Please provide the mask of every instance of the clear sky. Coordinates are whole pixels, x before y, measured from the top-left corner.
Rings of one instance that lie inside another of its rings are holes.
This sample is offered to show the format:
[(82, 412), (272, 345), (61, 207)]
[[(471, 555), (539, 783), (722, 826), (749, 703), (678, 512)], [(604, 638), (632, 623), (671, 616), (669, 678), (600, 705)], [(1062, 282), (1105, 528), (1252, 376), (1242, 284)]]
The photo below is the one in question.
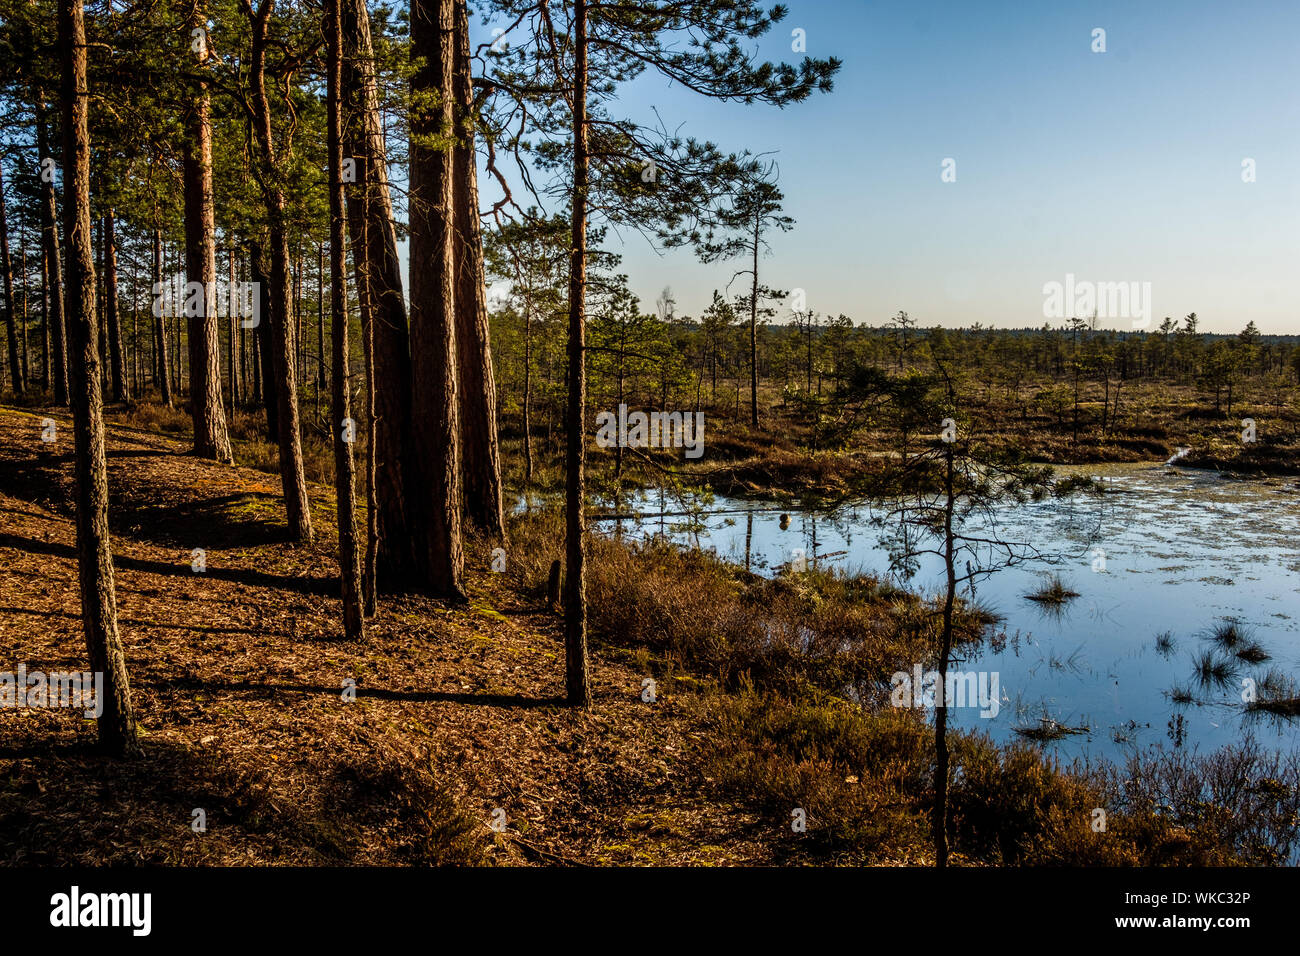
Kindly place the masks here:
[[(1155, 321), (1196, 311), (1204, 331), (1237, 331), (1253, 320), (1264, 333), (1300, 333), (1300, 4), (1294, 0), (1115, 2), (868, 2), (864, 0), (791, 0), (788, 18), (757, 47), (765, 59), (792, 59), (791, 30), (805, 30), (808, 55), (843, 59), (834, 92), (785, 109), (711, 102), (653, 75), (627, 86), (619, 113), (648, 121), (655, 106), (669, 126), (732, 150), (775, 153), (794, 231), (774, 237), (762, 278), (772, 287), (805, 289), (810, 309), (878, 324), (904, 309), (923, 325), (1041, 326), (1047, 282), (1149, 282)], [(734, 268), (700, 265), (687, 250), (659, 255), (639, 234), (626, 234), (623, 267), (647, 311), (665, 285), (674, 291), (680, 314), (698, 315), (714, 289), (724, 287)], [(1094, 28), (1105, 29), (1106, 53), (1092, 52)], [(941, 181), (941, 163), (955, 159), (956, 182)], [(1243, 183), (1244, 159), (1255, 161), (1255, 182)], [(1098, 324), (1126, 329), (1132, 322), (1103, 320)], [(484, 181), (484, 205), (495, 197)]]

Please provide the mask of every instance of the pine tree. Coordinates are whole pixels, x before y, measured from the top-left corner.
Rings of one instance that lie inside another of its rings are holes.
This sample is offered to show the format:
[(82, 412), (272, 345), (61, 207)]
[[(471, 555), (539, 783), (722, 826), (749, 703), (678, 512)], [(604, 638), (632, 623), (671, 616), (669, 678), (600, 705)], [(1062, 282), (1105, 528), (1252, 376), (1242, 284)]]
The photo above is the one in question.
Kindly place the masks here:
[(420, 585), (432, 594), (456, 601), (462, 601), (461, 472), (456, 331), (455, 204), (452, 139), (454, 135), (454, 72), (456, 41), (454, 0), (416, 0), (411, 9), (412, 55), (419, 64), (411, 80), (412, 101), (410, 167), (410, 256), (419, 267), (411, 270), (412, 457), (422, 493), (407, 497), (407, 531), (412, 541), (415, 574)]
[(110, 207), (106, 212), (103, 221), (103, 251), (106, 274), (104, 279), (105, 287), (106, 329), (110, 361), (110, 378), (115, 402), (124, 402), (130, 397), (126, 377), (125, 358), (119, 311), (117, 241), (116, 219), (114, 209)]
[(25, 373), (20, 358), (17, 333), (14, 314), (14, 296), (4, 189), (3, 168), (0, 162), (0, 274), (3, 280), (3, 289), (10, 374), (14, 393), (20, 397), (24, 394), (26, 382)]
[(139, 751), (124, 653), (118, 630), (113, 566), (108, 523), (108, 489), (101, 387), (101, 367), (95, 332), (95, 273), (91, 236), (88, 110), (90, 95), (87, 84), (86, 43), (82, 0), (58, 0), (58, 28), (63, 57), (61, 94), (64, 141), (64, 233), (67, 239), (67, 314), (68, 318), (70, 389), (74, 427), (77, 515), (77, 541), (81, 603), (91, 669), (103, 677), (102, 713), (98, 720), (101, 745), (111, 754), (130, 757)]
[(293, 321), (293, 305), (287, 200), (281, 163), (293, 144), (287, 142), (277, 147), (274, 135), (272, 111), (267, 89), (267, 51), (270, 44), (269, 23), (275, 8), (275, 0), (262, 0), (255, 12), (249, 0), (241, 0), (241, 7), (250, 24), (252, 35), (249, 73), (251, 84), (251, 116), (260, 155), (256, 167), (268, 222), (270, 270), (270, 311), (271, 367), (263, 370), (264, 379), (274, 375), (276, 397), (280, 475), (291, 539), (302, 542), (312, 540), (310, 509), (305, 478), (300, 430)]
[[(840, 61), (805, 58), (799, 66), (756, 62), (743, 44), (764, 34), (786, 14), (782, 6), (765, 13), (753, 0), (710, 0), (688, 3), (670, 0), (553, 3), (524, 0), (495, 0), (509, 21), (531, 32), (534, 43), (500, 55), (489, 84), (505, 101), (493, 124), (503, 130), (506, 116), (527, 102), (525, 132), (540, 137), (536, 155), (540, 167), (566, 180), (571, 214), (566, 479), (566, 684), (569, 703), (583, 707), (591, 701), (586, 636), (585, 557), (586, 542), (585, 417), (586, 389), (585, 328), (588, 215), (597, 207), (608, 220), (656, 230), (661, 238), (696, 235), (709, 220), (720, 197), (747, 168), (742, 158), (723, 155), (713, 146), (608, 116), (605, 106), (617, 97), (619, 84), (650, 69), (708, 98), (782, 106), (804, 100), (816, 90), (829, 91)], [(692, 37), (689, 45), (674, 42), (684, 34)], [(520, 148), (522, 133), (510, 145)]]
[(454, 260), (456, 268), (456, 332), (458, 356), (459, 418), (463, 464), (464, 515), (467, 521), (500, 541), (504, 536), (501, 469), (497, 422), (497, 399), (491, 349), (484, 269), (484, 258), (479, 211), (475, 147), (477, 120), (471, 70), (468, 6), (465, 0), (455, 0), (456, 51), (454, 84), (456, 123), (453, 165), (455, 212)]
[(340, 10), (344, 45), (342, 89), (351, 96), (345, 116), (344, 151), (354, 162), (358, 183), (347, 192), (348, 226), (362, 315), (367, 374), (369, 440), (367, 457), (368, 519), (366, 570), (367, 606), (372, 613), (377, 578), (384, 579), (386, 587), (399, 586), (416, 578), (412, 539), (407, 534), (408, 494), (415, 495), (420, 483), (413, 459), (411, 413), (412, 368), (410, 331), (399, 261), (377, 88), (375, 49), (365, 0), (343, 0)]
[(54, 160), (48, 144), (47, 117), (43, 91), (38, 90), (35, 95), (38, 156), (40, 160), (42, 249), (46, 282), (46, 293), (54, 370), (54, 400), (57, 405), (68, 405), (68, 354), (64, 302), (63, 275), (58, 226), (59, 218), (53, 172)]
[(342, 179), (341, 111), (342, 37), (339, 6), (343, 0), (330, 0), (327, 15), (328, 41), (327, 92), (330, 208), (332, 372), (331, 381), (331, 428), (333, 435), (341, 591), (346, 637), (356, 640), (365, 637), (361, 594), (361, 562), (357, 542), (355, 472), (353, 446), (356, 430), (351, 415), (349, 400), (349, 360), (345, 239), (344, 189)]
[(233, 460), (222, 399), (219, 334), (217, 313), (212, 138), (208, 84), (201, 76), (208, 62), (207, 22), (205, 4), (197, 1), (191, 9), (188, 24), (192, 50), (200, 71), (191, 91), (183, 150), (186, 272), (188, 283), (198, 283), (201, 288), (201, 301), (195, 309), (187, 302), (190, 383), (189, 394), (194, 435), (194, 454), (226, 463)]
[(706, 263), (725, 261), (742, 256), (749, 258), (750, 268), (735, 274), (750, 276), (751, 290), (747, 300), (749, 316), (750, 392), (751, 427), (759, 427), (757, 330), (762, 298), (778, 295), (760, 285), (759, 270), (760, 255), (770, 250), (765, 237), (773, 229), (789, 232), (795, 221), (781, 212), (784, 197), (776, 185), (775, 165), (762, 166), (756, 161), (747, 165), (727, 204), (720, 208), (708, 234), (695, 242), (700, 259)]

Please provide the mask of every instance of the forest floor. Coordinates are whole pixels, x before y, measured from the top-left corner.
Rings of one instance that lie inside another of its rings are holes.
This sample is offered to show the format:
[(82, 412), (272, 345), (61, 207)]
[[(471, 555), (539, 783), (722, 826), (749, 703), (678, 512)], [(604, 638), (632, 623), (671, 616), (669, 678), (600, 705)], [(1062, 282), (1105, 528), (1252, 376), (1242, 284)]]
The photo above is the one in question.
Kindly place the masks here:
[[(452, 607), (418, 595), (383, 595), (363, 642), (341, 637), (333, 487), (311, 481), (313, 543), (290, 544), (270, 445), (258, 441), (253, 417), (240, 415), (236, 455), (246, 465), (222, 466), (188, 456), (183, 413), (143, 403), (110, 411), (107, 444), (118, 615), (145, 756), (125, 762), (97, 755), (95, 723), (76, 709), (0, 708), (0, 864), (417, 864), (606, 865), (925, 864), (932, 861), (933, 731), (920, 708), (888, 706), (892, 674), (936, 659), (938, 605), (869, 574), (848, 576), (816, 571), (761, 577), (698, 550), (591, 535), (587, 582), (594, 704), (588, 711), (564, 707), (562, 621), (545, 603), (547, 573), (563, 539), (561, 510), (544, 508), (510, 518), (507, 573), (490, 571), (492, 542), (466, 539), (467, 605)], [(1065, 769), (1026, 743), (999, 745), (984, 735), (949, 731), (954, 777), (948, 795), (951, 860), (959, 864), (1129, 865), (1275, 863), (1290, 859), (1300, 832), (1300, 769), (1245, 747), (1130, 773), (1106, 765)], [(75, 541), (71, 422), (62, 410), (0, 407), (0, 673), (86, 670)], [(998, 638), (996, 616), (963, 601), (954, 624), (957, 643)], [(1094, 807), (1113, 807), (1105, 841), (1090, 830)], [(325, 455), (308, 455), (308, 476), (325, 474)]]
[[(561, 619), (541, 606), (530, 606), (487, 571), (488, 555), (467, 555), (470, 606), (457, 610), (420, 597), (383, 598), (364, 643), (346, 643), (340, 636), (331, 488), (312, 485), (315, 543), (300, 547), (287, 544), (277, 481), (258, 470), (196, 460), (171, 438), (110, 424), (108, 432), (111, 514), (119, 619), (146, 756), (123, 763), (94, 755), (95, 724), (74, 710), (0, 710), (0, 862), (31, 864), (267, 864), (471, 862), (610, 864), (726, 864), (767, 862), (780, 824), (706, 797), (698, 760), (703, 699), (684, 684), (645, 704), (641, 698), (643, 673), (617, 651), (593, 654), (594, 707), (585, 712), (564, 708)], [(0, 409), (0, 670), (84, 670), (86, 657), (77, 584), (70, 421), (64, 415)], [(42, 442), (41, 418), (57, 422), (57, 441)], [(196, 547), (206, 552), (206, 572), (191, 568)], [(206, 833), (193, 829), (197, 809), (206, 817)], [(344, 700), (348, 680), (355, 681), (355, 701)]]

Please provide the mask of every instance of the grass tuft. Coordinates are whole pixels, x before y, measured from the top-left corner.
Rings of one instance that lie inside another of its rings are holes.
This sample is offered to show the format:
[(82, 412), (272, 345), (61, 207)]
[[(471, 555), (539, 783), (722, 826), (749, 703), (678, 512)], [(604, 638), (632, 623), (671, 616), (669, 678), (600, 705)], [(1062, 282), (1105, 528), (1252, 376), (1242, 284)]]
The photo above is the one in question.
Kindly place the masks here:
[(1060, 575), (1054, 573), (1048, 577), (1038, 589), (1025, 595), (1026, 599), (1047, 606), (1059, 607), (1080, 596), (1080, 593), (1065, 584)]

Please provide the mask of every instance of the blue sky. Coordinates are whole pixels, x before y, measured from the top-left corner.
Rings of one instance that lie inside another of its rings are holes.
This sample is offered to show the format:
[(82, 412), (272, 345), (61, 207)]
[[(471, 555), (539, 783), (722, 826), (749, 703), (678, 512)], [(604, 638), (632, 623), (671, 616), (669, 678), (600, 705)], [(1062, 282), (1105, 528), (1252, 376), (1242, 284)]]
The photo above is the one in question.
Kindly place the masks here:
[[(1150, 282), (1155, 319), (1196, 311), (1206, 331), (1237, 331), (1253, 320), (1264, 333), (1300, 333), (1300, 9), (1296, 2), (940, 3), (793, 0), (787, 20), (757, 48), (765, 59), (792, 59), (791, 30), (806, 30), (808, 55), (843, 59), (835, 91), (785, 110), (711, 102), (653, 75), (626, 86), (620, 112), (647, 121), (656, 107), (668, 125), (728, 149), (775, 153), (794, 231), (772, 237), (773, 252), (761, 266), (768, 285), (804, 289), (811, 309), (880, 325), (901, 308), (926, 325), (1038, 326), (1045, 322), (1043, 284), (1054, 281)], [(665, 285), (673, 288), (681, 313), (696, 315), (734, 269), (699, 264), (687, 250), (660, 254), (635, 233), (625, 236), (623, 269), (648, 310)], [(941, 182), (941, 162), (956, 160), (956, 182)], [(1105, 29), (1106, 53), (1092, 52), (1094, 28)], [(1256, 182), (1242, 182), (1242, 161), (1255, 160)], [(495, 197), (485, 181), (484, 204)]]

